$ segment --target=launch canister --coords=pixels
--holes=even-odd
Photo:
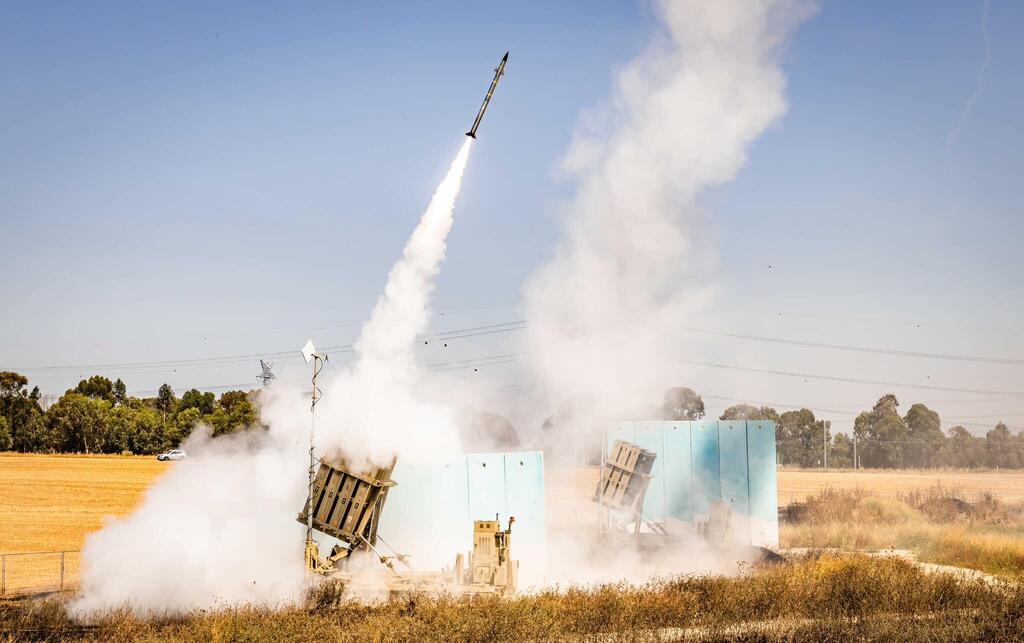
[[[474,121],[471,128],[465,135],[476,138],[477,127],[478,128],[495,90],[500,78],[504,73],[505,66],[510,52],[506,52],[499,65],[495,70],[495,75],[491,83],[484,100]]]

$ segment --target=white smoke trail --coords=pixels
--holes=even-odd
[[[529,327],[526,340],[539,387],[547,398],[535,405],[559,413],[570,442],[559,445],[563,451],[595,442],[580,431],[590,431],[613,418],[651,415],[665,388],[680,383],[673,359],[684,353],[681,329],[689,313],[705,305],[713,293],[709,276],[714,259],[697,200],[703,189],[731,180],[743,165],[751,143],[786,111],[785,81],[779,62],[781,47],[797,24],[814,12],[814,5],[800,0],[662,0],[656,4],[665,31],[647,50],[619,73],[613,98],[599,125],[580,132],[562,161],[562,170],[575,179],[579,189],[565,211],[565,236],[552,260],[535,274],[524,290]]]
[[[441,458],[458,451],[458,435],[447,408],[428,404],[413,395],[418,373],[412,348],[416,337],[426,329],[429,319],[428,303],[440,265],[446,250],[446,240],[452,225],[455,200],[459,192],[473,139],[467,138],[404,249],[403,258],[390,271],[386,287],[355,345],[356,361],[351,371],[336,379],[324,399],[324,416],[331,420],[323,423],[317,445],[326,454],[344,444],[345,456],[351,460],[383,465],[396,455],[404,460],[421,461],[425,458]]]
[[[191,458],[177,463],[147,490],[142,505],[128,517],[109,521],[102,530],[89,537],[83,550],[80,595],[69,609],[81,617],[124,605],[139,614],[170,613],[242,603],[275,605],[297,599],[307,580],[303,567],[303,527],[295,521],[306,494],[305,451],[309,419],[308,398],[301,391],[277,389],[261,410],[261,420],[270,427],[266,433],[256,431],[211,439],[207,430],[200,430],[183,445]],[[457,434],[445,409],[418,402],[413,392],[417,374],[411,343],[427,326],[429,297],[445,251],[455,203],[472,142],[468,137],[406,246],[401,260],[390,271],[387,284],[356,344],[357,362],[329,384],[316,445],[323,455],[344,446],[346,457],[382,463],[395,456],[417,460],[425,452],[439,458],[458,450]]]
[[[947,134],[946,143],[947,170],[951,175],[955,174],[955,164],[954,159],[955,149],[961,133],[973,114],[976,105],[984,93],[987,83],[987,72],[991,63],[992,51],[989,30],[990,0],[983,0],[979,22],[983,51],[982,62],[978,70],[975,87],[965,103],[957,121]]]

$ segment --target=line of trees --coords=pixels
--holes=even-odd
[[[922,403],[914,404],[901,416],[896,395],[886,393],[871,409],[861,412],[855,420],[852,435],[841,433],[833,435],[829,421],[816,418],[813,411],[805,408],[781,413],[770,407],[741,404],[728,407],[719,420],[773,420],[776,424],[777,453],[781,464],[804,467],[822,467],[827,448],[829,467],[854,467],[855,447],[858,466],[873,468],[1024,468],[1024,430],[1014,435],[1002,421],[998,423],[982,437],[971,434],[964,426],[956,425],[943,433],[939,414]],[[705,416],[704,402],[698,393],[686,387],[676,387],[666,392],[662,410],[663,418],[675,420],[699,420]]]
[[[177,446],[201,423],[209,425],[216,436],[254,426],[257,421],[256,403],[259,392],[227,391],[218,398],[212,393],[191,389],[178,398],[168,384],[161,385],[156,398],[129,397],[122,379],[112,380],[98,375],[82,380],[44,411],[41,406],[39,387],[28,388],[28,379],[20,373],[0,371],[0,451],[43,452],[114,453],[154,454]]]
[[[140,398],[127,395],[124,382],[98,375],[82,380],[44,411],[41,406],[38,386],[29,390],[27,377],[10,371],[0,372],[0,451],[154,454],[179,445],[201,423],[209,425],[216,436],[258,425],[259,391],[228,391],[218,396],[191,388],[178,398],[167,383],[161,386],[155,398]],[[826,448],[829,467],[853,467],[855,455],[859,466],[874,468],[1024,468],[1024,430],[1014,436],[1002,421],[980,438],[958,425],[943,433],[939,414],[922,403],[914,404],[901,416],[896,395],[886,394],[872,408],[857,415],[852,434],[832,433],[830,424],[806,408],[779,413],[772,407],[740,404],[726,408],[719,420],[773,420],[777,426],[777,453],[781,464],[804,467],[822,467]],[[663,419],[696,421],[705,417],[705,405],[700,395],[688,387],[676,387],[666,391],[661,411]]]

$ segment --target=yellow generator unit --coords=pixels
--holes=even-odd
[[[508,529],[501,530],[499,521],[496,516],[495,520],[474,521],[473,550],[470,555],[469,568],[464,576],[461,572],[461,553],[456,559],[456,575],[471,585],[494,587],[502,593],[513,593],[516,588],[518,572],[518,562],[511,559],[511,526],[515,519],[510,517]]]

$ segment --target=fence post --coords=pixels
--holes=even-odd
[[[64,588],[65,568],[65,552],[61,550],[60,555],[60,589],[62,592]]]
[[[5,595],[6,593],[6,554],[0,554],[0,596]]]

